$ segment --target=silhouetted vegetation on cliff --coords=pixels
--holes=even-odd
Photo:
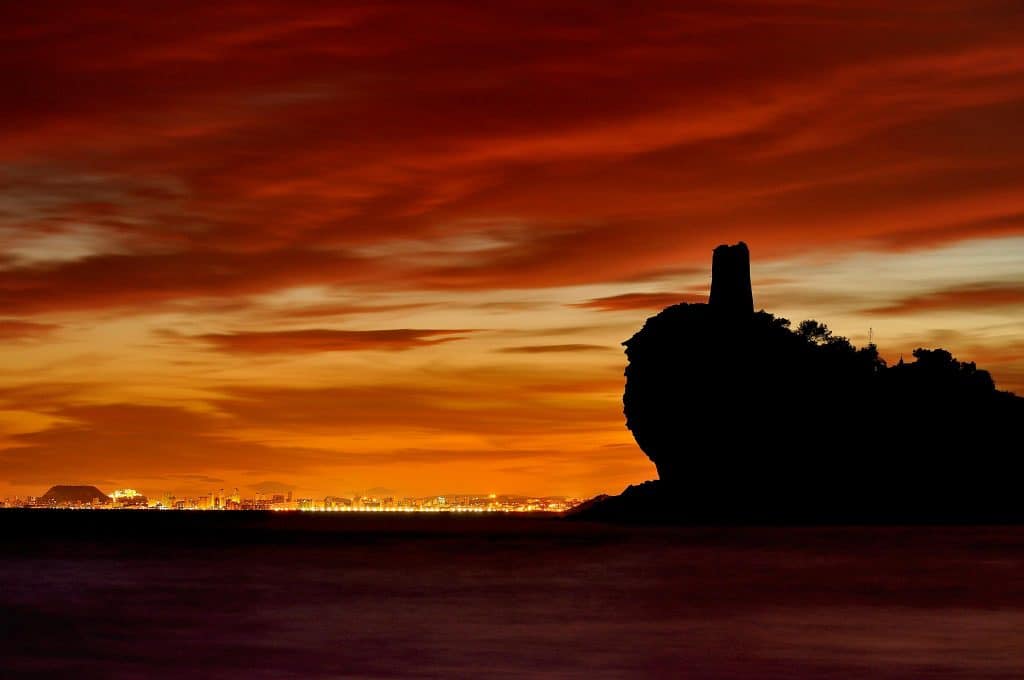
[[[765,312],[750,312],[742,281],[720,289],[740,291],[722,304],[675,304],[647,320],[643,328],[625,343],[628,362],[623,403],[628,428],[658,470],[660,481],[632,487],[622,496],[595,503],[586,512],[593,516],[632,514],[700,520],[868,521],[885,520],[965,521],[1013,516],[1024,518],[1024,503],[1016,474],[1020,429],[1024,421],[1024,399],[997,390],[989,373],[940,349],[916,349],[912,361],[887,367],[873,344],[859,349],[817,321],[807,320],[793,330],[789,321]],[[733,274],[750,286],[741,261]],[[716,248],[716,277],[720,252],[740,246]]]

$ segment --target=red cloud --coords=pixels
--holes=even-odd
[[[0,340],[5,340],[25,338],[34,338],[48,334],[59,327],[53,324],[39,323],[16,320],[4,320],[0,319]]]
[[[21,266],[0,270],[0,308],[20,313],[33,313],[57,310],[94,309],[121,306],[149,306],[155,303],[203,297],[221,297],[266,292],[317,281],[356,283],[372,269],[367,261],[341,253],[294,249],[247,253],[204,251],[151,254],[92,256],[60,264]]]
[[[872,243],[882,247],[910,247],[987,235],[1021,233],[1024,142],[1014,131],[1024,90],[1020,13],[964,0],[945,4],[943,20],[922,24],[912,16],[887,16],[887,32],[878,32],[879,5],[863,4],[855,10],[781,2],[687,12],[674,3],[649,3],[641,10],[611,2],[526,3],[552,19],[540,27],[523,6],[458,7],[442,2],[295,7],[276,0],[255,0],[242,6],[183,2],[173,23],[146,5],[37,2],[5,8],[0,68],[9,77],[0,98],[5,114],[0,153],[5,169],[0,234],[73,236],[86,224],[95,240],[82,259],[41,268],[8,265],[0,281],[0,304],[31,311],[137,305],[322,284],[363,285],[399,290],[520,288],[623,280],[644,272],[705,262],[711,246],[743,237],[763,257]],[[464,240],[494,245],[465,249]]]
[[[287,331],[218,333],[195,336],[199,339],[212,343],[222,351],[241,353],[297,353],[339,351],[360,351],[377,350],[390,351],[405,350],[460,339],[470,330],[444,330],[398,329],[355,331],[320,329],[303,329]]]
[[[902,299],[893,304],[868,310],[869,313],[891,315],[913,314],[941,310],[969,310],[1006,306],[1024,305],[1024,286],[1011,284],[980,284],[936,291]]]

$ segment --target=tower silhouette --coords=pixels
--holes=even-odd
[[[720,245],[713,250],[712,275],[709,303],[716,311],[740,314],[750,314],[754,311],[750,271],[750,256],[748,246],[742,241],[735,245]]]

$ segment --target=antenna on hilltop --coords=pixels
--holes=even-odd
[[[869,345],[873,345],[873,328],[869,328]]]

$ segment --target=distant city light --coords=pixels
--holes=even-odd
[[[499,513],[563,513],[580,504],[583,499],[553,496],[541,497],[517,495],[484,494],[440,495],[417,497],[371,496],[350,496],[330,495],[323,498],[297,497],[292,493],[260,494],[243,499],[236,487],[229,495],[222,489],[198,496],[178,497],[169,493],[158,498],[148,497],[131,488],[121,488],[114,491],[105,499],[93,499],[89,502],[73,501],[61,502],[43,497],[7,498],[0,502],[0,508],[36,508],[211,511],[254,511],[344,513],[445,513],[468,514]]]

